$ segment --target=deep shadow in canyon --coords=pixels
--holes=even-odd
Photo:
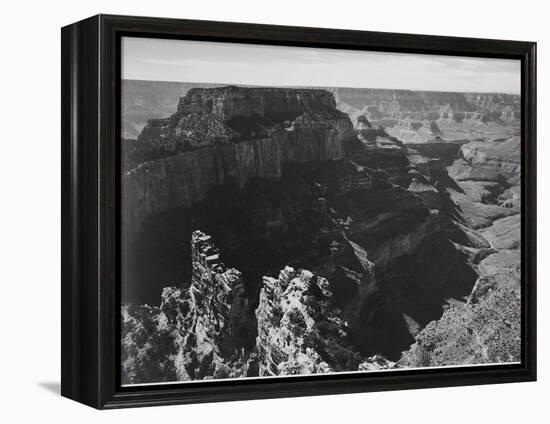
[[[395,260],[381,259],[372,272],[364,277],[368,282],[356,281],[343,271],[356,268],[358,273],[364,272],[350,262],[357,261],[356,255],[339,246],[339,256],[334,256],[334,239],[340,240],[338,234],[347,232],[349,239],[357,242],[369,252],[387,244],[405,234],[414,233],[416,228],[432,220],[420,197],[387,182],[387,174],[377,172],[371,186],[343,193],[337,179],[349,165],[346,159],[335,162],[315,162],[285,165],[281,180],[251,179],[241,190],[232,180],[214,190],[207,199],[188,208],[181,208],[158,214],[148,219],[132,245],[125,250],[127,263],[125,281],[130,281],[123,300],[158,305],[163,287],[171,286],[186,288],[190,285],[192,270],[190,240],[192,232],[199,228],[213,236],[227,266],[241,271],[247,307],[231,318],[236,330],[230,346],[253,346],[257,335],[257,327],[254,311],[257,307],[263,277],[276,275],[285,266],[308,269],[329,280],[334,293],[333,306],[344,310],[353,326],[351,341],[363,355],[383,354],[393,360],[412,343],[413,337],[403,313],[420,326],[440,317],[447,298],[463,298],[469,293],[477,276],[467,258],[451,246],[441,218],[426,228],[412,254],[400,254]],[[325,181],[323,197],[328,205],[319,210],[318,199],[319,181]],[[345,231],[333,222],[352,216],[354,223]],[[388,208],[394,208],[394,214],[386,220],[380,218]],[[331,209],[330,218],[325,208]]]

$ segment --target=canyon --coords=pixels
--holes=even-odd
[[[376,370],[519,360],[519,300],[521,180],[518,95],[413,92],[402,90],[279,88],[222,86],[183,88],[169,116],[153,116],[134,139],[122,139],[122,338],[123,384]]]

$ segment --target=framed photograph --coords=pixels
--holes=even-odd
[[[536,87],[535,42],[525,42],[183,20],[99,15],[62,28],[62,395],[97,408],[108,408],[526,381],[536,380]]]

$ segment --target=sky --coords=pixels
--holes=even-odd
[[[345,50],[280,46],[254,45],[248,44],[124,37],[122,41],[122,78],[142,80],[276,86],[314,86],[403,89],[435,91],[520,93],[520,60],[497,59]]]

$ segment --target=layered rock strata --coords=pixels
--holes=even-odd
[[[206,198],[213,189],[232,182],[241,188],[252,178],[279,179],[286,164],[333,160],[344,158],[343,141],[354,134],[352,125],[347,116],[335,109],[334,97],[323,90],[249,89],[234,87],[216,89],[191,89],[180,101],[177,112],[168,118],[150,121],[138,138],[138,142],[150,146],[154,160],[143,162],[124,172],[122,179],[123,209],[127,212],[123,218],[124,234],[129,237],[139,231],[144,221],[151,216],[173,208],[190,206]]]

